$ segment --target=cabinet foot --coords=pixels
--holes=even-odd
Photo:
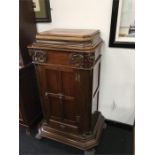
[[[38,129],[38,133],[36,134],[35,138],[39,140],[42,139],[41,133],[40,129]]]
[[[93,147],[92,149],[84,151],[84,155],[95,155],[95,149]]]

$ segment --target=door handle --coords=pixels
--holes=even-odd
[[[64,96],[61,92],[59,95],[59,99],[61,100]]]
[[[45,96],[48,96],[48,92],[45,92]]]

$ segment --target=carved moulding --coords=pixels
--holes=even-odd
[[[47,55],[46,52],[45,52],[41,50],[37,50],[29,49],[29,53],[32,58],[33,62],[40,63],[45,63],[47,59]]]
[[[70,61],[71,65],[75,67],[86,68],[90,68],[94,65],[95,61],[95,57],[94,54],[89,53],[87,54],[81,54],[74,53],[70,54]]]

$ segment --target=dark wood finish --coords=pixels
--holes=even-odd
[[[28,53],[27,45],[32,43],[34,41],[36,33],[36,27],[33,9],[32,2],[32,0],[19,0],[19,50],[20,48],[19,57],[19,107],[19,112],[20,110],[19,116],[19,120],[20,126],[26,127],[26,131],[29,135],[31,129],[37,122],[41,120],[41,115],[42,117],[41,110],[41,106],[38,91],[36,77],[35,70],[34,66],[31,61],[31,58]]]
[[[96,122],[94,127],[92,128],[95,130],[91,130],[91,132],[90,134],[86,133],[80,134],[81,133],[75,134],[73,133],[69,131],[69,132],[67,131],[59,130],[56,128],[51,127],[51,126],[44,121],[40,124],[39,132],[41,136],[42,137],[43,137],[57,141],[74,147],[78,148],[82,150],[88,150],[94,147],[99,144],[100,137],[102,133],[102,130],[105,126],[103,115],[102,117],[100,113],[98,113],[98,118]]]
[[[100,135],[104,126],[105,126],[103,117],[98,111],[99,83],[101,56],[100,50],[102,42],[101,38],[99,36],[99,31],[95,30],[80,30],[58,29],[54,29],[54,30],[47,32],[40,33],[36,35],[37,40],[32,45],[28,46],[30,55],[32,56],[33,61],[36,66],[37,75],[39,83],[41,97],[42,99],[42,107],[44,115],[44,119],[41,123],[39,129],[39,135],[43,137],[49,138],[78,148],[84,150],[90,149],[98,144]],[[44,61],[40,61],[40,57],[41,53],[44,53],[43,56]],[[39,52],[40,54],[35,54]]]
[[[38,89],[37,86],[35,73],[35,69],[33,64],[29,64],[22,67],[20,67],[19,72],[19,79],[20,77],[19,86],[19,121],[20,125],[26,127],[27,131],[30,132],[31,128],[40,120],[41,120],[42,115],[40,102]]]
[[[113,0],[112,12],[111,23],[110,33],[109,42],[109,47],[124,48],[135,48],[135,43],[129,42],[120,42],[115,40],[116,29],[117,23],[119,4],[119,0]]]
[[[32,43],[34,41],[37,30],[36,29],[36,25],[34,15],[32,0],[19,0],[19,40],[20,52],[22,59],[24,65],[31,63],[31,58],[28,53],[27,45]]]

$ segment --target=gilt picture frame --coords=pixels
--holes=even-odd
[[[33,1],[33,5],[34,9],[35,17],[36,22],[51,22],[51,11],[50,4],[49,0],[31,0]]]
[[[135,0],[113,0],[112,12],[111,21],[110,32],[109,43],[109,47],[126,48],[135,48]]]

